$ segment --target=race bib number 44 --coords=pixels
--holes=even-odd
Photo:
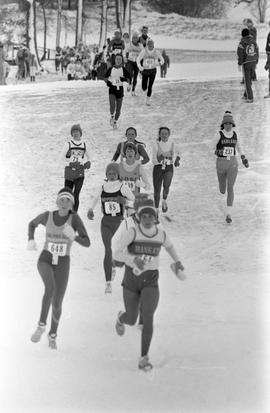
[[[224,147],[223,150],[223,156],[228,157],[234,156],[234,148],[232,147]]]
[[[65,256],[67,251],[67,244],[62,243],[58,243],[50,242],[48,244],[48,251],[53,255],[61,256]]]
[[[120,207],[119,203],[118,203],[114,201],[107,201],[104,206],[106,214],[114,216],[118,213],[120,213]]]

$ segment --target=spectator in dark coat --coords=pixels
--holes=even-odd
[[[253,23],[252,19],[248,18],[246,20],[245,18],[246,26],[248,29],[250,34],[254,39],[256,43],[257,41],[257,30]],[[252,80],[255,81],[257,80],[256,72],[254,69],[254,72],[252,74]]]
[[[266,42],[266,46],[265,49],[267,56],[267,61],[265,66],[265,70],[269,71],[268,72],[269,82],[269,91],[268,95],[265,96],[265,98],[270,98],[270,31],[269,31]],[[270,20],[269,22],[269,28],[270,26]]]
[[[162,51],[162,56],[164,60],[164,62],[160,67],[160,72],[161,78],[165,78],[167,73],[167,70],[170,66],[170,59],[168,55],[167,55],[165,50]]]
[[[252,74],[258,62],[259,56],[259,51],[258,46],[254,38],[250,35],[249,30],[246,28],[242,30],[242,38],[238,46],[237,51],[239,71],[243,72],[245,88],[244,97],[243,95],[244,100],[248,103],[253,103],[252,78]]]

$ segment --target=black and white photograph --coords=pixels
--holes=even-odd
[[[0,0],[0,104],[1,186],[0,323],[2,331],[0,345],[0,413],[268,413],[270,409],[270,186],[270,0]]]

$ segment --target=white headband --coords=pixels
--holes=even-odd
[[[73,205],[74,203],[74,196],[68,192],[60,192],[62,193],[58,194],[57,199],[57,201],[64,197],[67,198],[72,201]]]

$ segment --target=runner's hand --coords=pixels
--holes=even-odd
[[[143,270],[145,265],[145,261],[138,256],[135,256],[134,260],[134,264],[140,269],[138,270]]]
[[[36,243],[34,239],[30,240],[29,240],[27,244],[27,250],[37,250],[37,248]]]
[[[244,156],[246,155],[241,155],[241,159],[244,166],[247,168],[249,167],[249,163],[246,157]]]
[[[178,155],[175,160],[174,165],[175,167],[179,167],[180,165],[180,158]]]
[[[88,211],[87,216],[89,220],[93,220],[94,218],[94,213],[92,208],[91,207]]]
[[[92,162],[88,161],[87,162],[83,164],[84,169],[90,169],[91,163]]]

